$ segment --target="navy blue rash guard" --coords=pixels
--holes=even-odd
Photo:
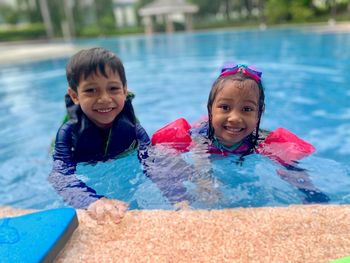
[[[104,131],[91,122],[82,111],[80,107],[72,104],[66,96],[67,111],[70,119],[60,127],[56,136],[55,147],[53,155],[53,169],[49,177],[49,181],[55,189],[63,198],[66,203],[76,208],[86,208],[92,203],[104,196],[97,194],[95,190],[89,187],[75,176],[77,162],[90,162],[105,161],[116,157],[121,154],[125,154],[138,148],[138,156],[141,161],[147,158],[147,148],[150,143],[149,137],[144,129],[136,120],[132,106],[131,99],[127,98],[124,108],[114,121],[112,126],[108,132]]]

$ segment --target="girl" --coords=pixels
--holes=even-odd
[[[212,86],[207,103],[208,119],[191,128],[184,119],[180,119],[166,126],[155,133],[152,138],[152,144],[163,143],[170,144],[178,150],[185,151],[198,145],[206,145],[208,152],[222,155],[235,154],[240,154],[240,161],[244,161],[244,156],[253,153],[263,154],[280,163],[287,169],[277,171],[278,175],[295,186],[306,195],[305,202],[312,203],[328,202],[329,198],[313,185],[304,169],[297,167],[297,161],[316,150],[313,146],[285,129],[280,128],[272,132],[268,132],[260,129],[260,122],[265,106],[265,95],[261,80],[262,73],[246,65],[238,64],[239,65],[229,64],[222,69],[221,73]],[[172,136],[168,137],[172,130],[177,132]],[[178,132],[182,129],[183,133]]]
[[[210,152],[232,153],[246,155],[253,152],[258,143],[262,139],[263,133],[259,128],[262,114],[264,110],[264,101],[265,97],[263,87],[261,83],[261,73],[244,65],[229,65],[223,68],[221,74],[214,83],[210,92],[207,105],[208,113],[208,121],[201,123],[199,127],[191,130],[192,135],[198,134],[207,137],[210,141]]]

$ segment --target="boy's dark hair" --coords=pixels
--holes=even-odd
[[[243,156],[251,153],[254,148],[258,143],[259,137],[259,130],[261,117],[264,110],[265,104],[265,98],[264,89],[261,82],[262,81],[258,82],[249,76],[240,72],[235,74],[217,78],[213,84],[211,90],[209,94],[207,106],[209,120],[208,121],[209,127],[208,134],[208,138],[212,140],[214,135],[214,130],[212,126],[212,105],[217,95],[218,91],[222,89],[224,83],[228,80],[242,82],[246,80],[251,80],[252,86],[256,84],[259,89],[259,95],[258,116],[258,120],[257,125],[255,130],[255,134],[252,134],[249,139],[250,139],[250,147],[247,152],[243,154]]]
[[[100,47],[97,47],[89,49],[80,51],[71,57],[66,67],[66,75],[69,87],[77,92],[78,85],[81,77],[86,78],[92,74],[102,73],[107,78],[106,67],[107,66],[115,73],[117,72],[121,80],[124,87],[126,86],[126,82],[125,70],[122,61],[115,54],[110,51]]]

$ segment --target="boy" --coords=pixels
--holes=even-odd
[[[66,74],[69,87],[65,98],[68,115],[68,121],[63,124],[58,131],[55,142],[53,170],[49,177],[49,181],[68,204],[76,208],[86,208],[91,216],[101,221],[106,214],[112,216],[117,223],[121,220],[127,208],[126,204],[117,200],[110,200],[98,194],[75,176],[77,162],[88,162],[105,161],[132,150],[138,148],[140,153],[148,147],[150,141],[146,132],[136,119],[131,101],[133,95],[128,92],[124,67],[120,59],[114,53],[102,48],[93,48],[80,51],[72,57],[66,67]]]

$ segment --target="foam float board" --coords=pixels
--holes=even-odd
[[[54,209],[37,212],[16,217],[4,218],[0,218],[0,262],[52,262],[60,251],[64,246],[74,231],[78,226],[78,221],[76,211],[72,208],[57,208],[59,209]]]

